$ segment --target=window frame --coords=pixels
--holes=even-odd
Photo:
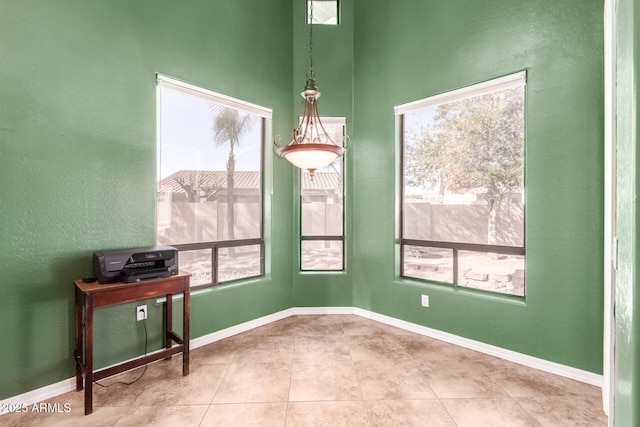
[[[298,201],[299,219],[298,223],[299,229],[299,257],[298,268],[301,273],[340,273],[345,271],[346,267],[345,241],[346,229],[345,215],[346,211],[345,170],[346,163],[345,160],[346,153],[339,158],[340,164],[341,193],[342,198],[341,217],[341,225],[342,235],[304,235],[302,231],[303,229],[303,218],[302,175],[305,171],[299,170],[298,175],[299,188],[298,195],[299,203]],[[326,241],[333,242],[340,241],[342,248],[341,265],[341,269],[304,269],[302,264],[303,258],[303,241]],[[346,117],[325,117],[319,117],[324,126],[341,126],[343,136],[346,136]]]
[[[398,146],[398,219],[397,240],[399,248],[399,266],[398,273],[401,278],[429,283],[434,283],[471,291],[487,292],[491,294],[522,299],[526,298],[526,278],[523,295],[505,293],[488,289],[475,288],[459,284],[458,251],[469,251],[483,253],[494,253],[502,255],[514,255],[524,257],[526,266],[526,203],[523,197],[524,220],[523,229],[523,246],[509,246],[460,242],[405,238],[405,212],[404,208],[405,200],[405,114],[444,104],[513,88],[524,87],[523,112],[523,191],[526,191],[526,173],[525,160],[526,138],[526,82],[527,74],[525,70],[501,77],[400,105],[393,107],[396,118]],[[452,253],[452,283],[405,275],[405,251],[408,246],[414,246],[428,248],[451,249]]]
[[[261,136],[259,181],[260,185],[259,192],[260,214],[259,237],[242,239],[212,241],[169,244],[180,252],[199,250],[211,250],[211,282],[197,285],[191,285],[192,290],[207,288],[238,281],[249,280],[265,275],[265,218],[266,214],[265,201],[265,161],[267,129],[270,128],[268,121],[272,120],[272,109],[241,100],[181,81],[161,74],[156,74],[157,135],[157,147],[158,169],[160,168],[160,161],[162,153],[162,90],[166,89],[191,96],[229,108],[233,108],[246,113],[258,115],[262,131]],[[258,275],[247,276],[237,279],[220,281],[218,276],[219,272],[219,250],[225,248],[237,248],[250,245],[258,245],[260,249],[259,254],[260,263]],[[156,219],[158,214],[156,200]],[[157,222],[156,224],[156,240],[157,236]]]

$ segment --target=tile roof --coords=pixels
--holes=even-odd
[[[219,187],[223,188],[227,186],[227,174],[226,170],[180,170],[162,179],[158,184],[158,191],[168,191],[178,193],[185,191],[178,182],[190,183],[197,182],[201,188],[212,187]],[[234,188],[240,189],[244,188],[249,189],[259,188],[260,180],[260,173],[256,171],[235,171],[234,176]]]
[[[180,193],[186,192],[178,182],[189,183],[197,182],[201,188],[226,187],[226,170],[180,170],[162,179],[158,184],[158,191]],[[327,189],[331,190],[337,188],[339,184],[340,173],[334,172],[319,172],[315,172],[313,181],[311,181],[308,173],[302,174],[302,181],[303,188],[308,189],[322,190]],[[260,173],[257,171],[235,171],[234,189],[252,189],[259,188],[260,180]]]

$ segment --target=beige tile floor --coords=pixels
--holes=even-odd
[[[191,354],[190,376],[181,376],[181,356],[150,365],[141,379],[130,386],[115,382],[135,380],[140,371],[133,371],[102,381],[108,388],[94,387],[94,413],[84,417],[82,392],[70,392],[52,399],[50,403],[69,404],[71,412],[9,414],[0,417],[0,425],[7,426],[253,426],[544,426],[607,426],[607,419],[602,410],[601,392],[599,388],[522,366],[355,316],[347,315],[323,315],[319,316],[294,316],[194,350]]]

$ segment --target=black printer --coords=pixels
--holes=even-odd
[[[155,246],[153,247],[96,251],[93,255],[93,264],[94,276],[101,284],[105,284],[117,282],[130,283],[159,278],[169,277],[178,273],[178,251],[172,246]]]

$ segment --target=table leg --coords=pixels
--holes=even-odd
[[[85,369],[85,415],[88,415],[92,413],[92,401],[93,379],[93,316],[94,318],[93,295],[88,294],[85,299],[85,332],[84,347]]]
[[[83,390],[83,380],[82,363],[84,363],[83,356],[83,317],[82,294],[76,287],[75,296],[75,348],[74,355],[76,366],[76,391],[80,391]]]
[[[173,330],[172,323],[172,308],[173,304],[172,294],[167,294],[166,296],[165,315],[166,319],[165,320],[165,348],[168,349],[172,347],[172,340],[170,335]],[[171,360],[171,355],[164,360]]]
[[[189,284],[187,280],[187,285],[184,292],[183,301],[183,369],[183,376],[189,375],[189,364],[190,342],[190,289],[188,288]]]

